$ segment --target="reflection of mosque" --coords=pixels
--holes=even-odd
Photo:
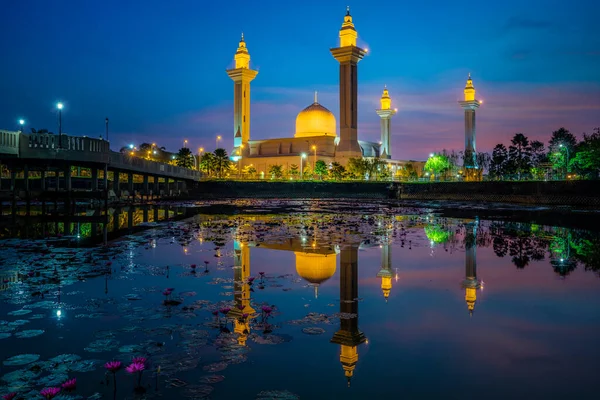
[[[358,346],[366,341],[366,337],[358,328],[358,244],[341,247],[319,246],[315,243],[308,244],[300,238],[292,238],[282,242],[272,243],[261,243],[261,248],[294,252],[297,273],[314,288],[317,298],[319,285],[335,275],[338,255],[340,260],[340,312],[344,315],[340,322],[340,328],[334,335],[330,342],[340,344],[340,361],[349,384],[358,360]],[[250,246],[246,243],[234,240],[234,296],[235,306],[230,312],[235,319],[234,326],[234,332],[238,333],[238,343],[245,346],[250,330],[250,317],[255,311],[251,306],[251,287],[248,282],[250,275]],[[381,250],[385,260],[382,264],[389,266],[389,245],[384,245]],[[384,294],[387,298],[391,284],[391,274],[387,284],[382,283]]]
[[[465,298],[470,315],[473,315],[477,294],[477,290],[482,288],[482,283],[477,279],[476,266],[476,250],[477,246],[476,242],[477,232],[477,220],[473,223],[467,224],[467,230],[465,238],[465,279],[462,283],[462,286],[465,290]]]

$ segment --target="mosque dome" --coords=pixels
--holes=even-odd
[[[331,136],[335,137],[337,124],[335,117],[327,108],[318,103],[316,92],[314,103],[307,107],[299,113],[296,119],[296,130],[295,137]]]
[[[335,274],[336,268],[336,254],[320,254],[299,252],[295,252],[296,260],[296,270],[298,275],[313,285],[317,285],[331,278]]]

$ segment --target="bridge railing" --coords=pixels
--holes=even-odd
[[[149,160],[123,153],[110,151],[110,167],[136,172],[145,173],[152,175],[165,175],[185,179],[198,180],[202,174],[198,171]]]
[[[16,131],[12,131],[0,130],[0,154],[5,154],[13,156],[19,156],[20,136],[20,132]]]

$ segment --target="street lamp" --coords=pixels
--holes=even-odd
[[[242,158],[242,153],[244,146],[245,145],[241,144],[239,150],[237,151],[238,157],[238,176],[241,180],[241,167],[240,162]]]
[[[20,119],[19,121],[21,133],[25,132],[24,131],[24,125],[25,121],[24,119]]]
[[[566,170],[565,174],[565,178],[568,172],[569,158],[569,150],[568,146],[564,146],[562,143],[558,145],[560,146],[558,147],[563,148],[563,146],[566,150],[565,171]]]
[[[109,134],[109,130],[108,132],[109,126],[109,118],[107,117],[105,117],[105,126],[106,140],[108,141],[109,136],[108,136]]]
[[[219,141],[223,138],[219,135],[217,135],[216,140],[216,148],[218,148],[218,145]]]
[[[303,180],[303,159],[306,158],[306,154],[305,153],[301,153],[301,180]]]
[[[63,103],[59,102],[56,106],[58,110],[59,114],[59,135],[63,134],[62,133],[62,110],[64,107]]]
[[[313,144],[312,149],[314,152],[314,159],[313,172],[316,168],[316,145],[314,145]]]
[[[184,141],[184,146],[182,147],[187,148],[188,141],[186,138]]]

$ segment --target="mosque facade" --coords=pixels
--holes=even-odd
[[[380,109],[374,110],[381,118],[381,141],[375,142],[358,140],[358,64],[368,52],[357,46],[357,32],[348,8],[339,35],[339,47],[329,50],[340,66],[339,85],[340,108],[338,121],[333,113],[319,102],[316,92],[313,103],[298,113],[296,120],[296,130],[293,137],[259,140],[251,139],[250,130],[251,103],[250,98],[250,84],[259,72],[250,68],[250,56],[243,34],[234,57],[236,67],[226,71],[234,83],[234,147],[231,153],[232,158],[241,168],[252,165],[260,176],[265,176],[272,165],[281,165],[285,171],[289,171],[292,164],[302,168],[309,165],[314,169],[317,159],[329,164],[335,161],[345,166],[350,158],[377,158],[386,163],[392,175],[410,162],[420,175],[424,165],[424,161],[393,160],[391,152],[391,119],[398,111],[392,108],[392,102],[387,87],[383,90]]]

